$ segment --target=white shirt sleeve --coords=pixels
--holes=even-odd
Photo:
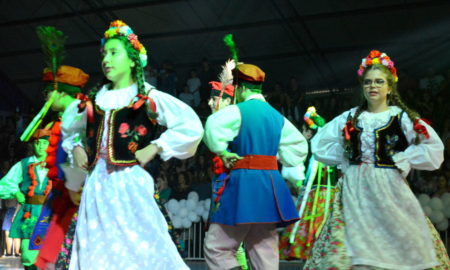
[[[61,118],[62,145],[63,149],[68,155],[69,162],[73,167],[73,158],[72,151],[75,146],[83,146],[83,142],[86,136],[87,116],[86,110],[81,111],[83,112],[78,112],[78,104],[81,102],[78,100],[74,100],[68,107],[64,112]]]
[[[403,176],[407,176],[411,168],[421,170],[434,170],[439,169],[444,159],[443,150],[444,152],[444,146],[438,135],[432,127],[420,119],[420,123],[427,129],[430,138],[426,139],[424,135],[420,135],[420,140],[418,144],[414,143],[417,135],[416,131],[414,131],[412,122],[405,112],[402,114],[401,125],[409,144],[410,144],[405,150],[394,155],[393,160],[398,168],[401,170]]]
[[[81,111],[83,112],[78,112],[78,105],[80,102],[80,100],[75,100],[70,104],[64,112],[61,118],[62,146],[64,150],[68,155],[67,163],[69,168],[72,170],[82,170],[78,168],[75,168],[74,163],[73,155],[72,151],[75,146],[79,146],[83,147],[83,142],[86,136],[87,116],[86,110]],[[65,175],[65,187],[73,191],[78,192],[84,184],[85,177],[74,177],[72,173],[68,173],[65,169],[64,171]]]
[[[225,151],[230,143],[236,138],[240,130],[241,124],[241,117],[239,108],[235,105],[231,105],[209,116],[206,122],[205,128],[205,132],[204,141],[208,148],[213,152],[219,155]]]
[[[203,128],[199,118],[192,108],[178,99],[170,95],[154,89],[152,89],[149,95],[154,101],[156,106],[156,112],[158,113],[157,122],[161,125],[168,127],[166,131],[162,133],[160,137],[152,142],[161,148],[160,156],[163,160],[167,160],[173,157],[180,159],[185,159],[194,155],[203,135]]]
[[[23,180],[23,173],[21,161],[18,161],[8,172],[0,181],[0,198],[3,199],[10,199],[15,198],[15,193],[19,191],[20,190],[19,186],[20,184]]]
[[[349,111],[348,111],[338,116],[321,128],[318,131],[315,135],[311,140],[311,148],[314,158],[318,161],[328,165],[338,165],[345,162],[344,153],[344,140],[342,132],[348,117]]]
[[[307,141],[297,128],[287,119],[285,117],[284,121],[284,125],[281,134],[280,142],[278,152],[278,156],[280,161],[283,165],[282,174],[284,178],[290,181],[294,184],[298,181],[304,180],[305,176],[304,172],[305,168],[303,163],[307,156],[308,152],[308,145]]]

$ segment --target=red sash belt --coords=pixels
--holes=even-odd
[[[278,170],[278,167],[277,160],[276,156],[256,155],[247,155],[242,159],[237,161],[232,169],[234,170],[237,169],[241,169],[262,170]]]

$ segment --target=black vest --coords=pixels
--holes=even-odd
[[[105,119],[105,113],[96,104],[94,107],[94,119],[93,123],[89,124],[87,130],[88,146],[87,150],[90,167],[94,167],[99,157],[99,153],[104,129],[104,121],[106,121],[109,128],[109,134],[107,135],[106,156],[108,164],[119,166],[131,166],[139,164],[135,157],[135,152],[149,145],[154,136],[156,128],[156,124],[149,119],[146,108],[148,104],[144,104],[135,110],[130,106],[115,110],[111,110],[109,118]]]
[[[383,168],[396,168],[394,161],[392,160],[392,156],[397,153],[404,151],[408,147],[408,143],[401,127],[401,121],[400,121],[403,112],[399,114],[391,117],[386,125],[375,130],[374,129],[375,137],[375,166]],[[360,137],[363,129],[359,127],[355,127],[355,132],[351,133],[351,142],[352,150],[351,155],[348,156],[351,164],[361,164],[361,144]]]

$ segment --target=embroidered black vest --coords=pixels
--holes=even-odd
[[[104,122],[106,121],[109,128],[109,132],[107,136],[106,149],[106,156],[108,164],[119,166],[131,166],[139,164],[135,157],[135,152],[149,145],[154,136],[156,125],[149,118],[147,113],[146,104],[135,110],[130,106],[115,110],[111,110],[108,119],[105,119],[105,113],[96,104],[94,107],[94,120],[92,124],[88,124],[88,132],[87,136],[88,146],[87,150],[90,167],[93,168],[100,155],[99,151],[104,130]]]
[[[392,156],[397,153],[403,151],[408,147],[408,143],[401,127],[401,121],[400,121],[403,112],[399,114],[391,117],[386,125],[375,130],[374,129],[375,137],[375,166],[385,168],[396,168],[394,161],[392,160]],[[361,164],[361,146],[360,137],[363,129],[355,126],[355,132],[351,132],[351,139],[352,151],[349,158],[351,164]]]

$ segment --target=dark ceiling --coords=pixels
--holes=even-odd
[[[241,61],[259,65],[266,71],[268,83],[287,80],[292,76],[297,77],[303,89],[339,88],[355,85],[356,70],[362,58],[373,48],[387,52],[395,62],[400,72],[400,81],[404,72],[412,76],[424,76],[431,67],[439,71],[450,69],[450,0],[317,0],[313,1],[299,0],[159,0],[155,1],[95,0],[19,0],[11,1],[1,0],[0,27],[2,33],[0,59],[0,71],[10,79],[33,106],[42,106],[42,100],[39,95],[41,73],[44,66],[44,60],[34,28],[39,25],[53,25],[68,35],[66,64],[78,66],[92,75],[91,86],[101,77],[99,61],[99,40],[111,21],[120,18],[131,26],[147,49],[150,65],[158,67],[167,59],[173,62],[180,79],[184,79],[189,69],[198,66],[203,57],[207,57],[211,63],[219,65],[230,56],[221,39],[226,33],[233,33],[240,52]],[[2,88],[2,95],[6,94]]]

